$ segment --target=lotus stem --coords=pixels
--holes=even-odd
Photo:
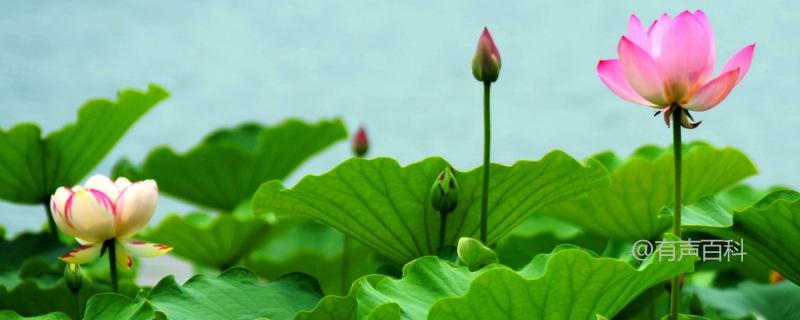
[[[352,238],[345,234],[343,235],[341,268],[340,272],[341,280],[341,294],[345,296],[348,292],[350,287],[350,283],[348,282],[349,276],[349,272],[352,247]]]
[[[48,222],[49,229],[50,233],[53,237],[54,238],[58,238],[58,228],[52,214],[51,208],[49,204],[49,201],[45,200],[44,204],[46,211]]]
[[[681,214],[682,168],[682,153],[681,130],[681,118],[683,110],[678,104],[672,104],[672,111],[673,144],[674,154],[674,192],[673,221],[673,233],[681,240]],[[677,320],[679,315],[680,291],[680,283],[679,279],[681,275],[678,275],[671,280],[670,305],[670,320]]]
[[[490,140],[491,136],[490,115],[490,90],[491,82],[487,81],[484,81],[484,146],[483,169],[483,177],[481,211],[480,240],[485,244],[487,244],[488,224],[488,200],[490,171]]]
[[[118,276],[117,271],[116,256],[115,239],[110,239],[105,241],[104,245],[108,251],[110,277],[110,279],[112,290],[114,293],[118,293]]]

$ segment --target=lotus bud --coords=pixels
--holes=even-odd
[[[70,291],[74,294],[80,291],[83,282],[83,278],[79,264],[68,263],[65,268],[64,277],[66,285]]]
[[[445,215],[451,212],[457,207],[459,187],[452,170],[450,166],[447,166],[438,176],[430,191],[432,204],[433,208],[443,215]]]
[[[360,126],[353,138],[352,143],[352,149],[355,156],[360,157],[365,156],[369,148],[369,144],[367,135],[364,126]]]
[[[472,65],[473,74],[476,80],[483,82],[495,82],[498,78],[501,65],[501,60],[499,52],[487,28],[484,28],[483,32],[479,40],[476,52],[473,58]]]

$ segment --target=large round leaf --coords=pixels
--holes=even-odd
[[[92,170],[113,147],[129,128],[145,113],[168,95],[165,90],[155,85],[150,85],[147,92],[132,90],[121,91],[116,102],[106,99],[97,99],[88,101],[79,109],[77,121],[49,134],[42,139],[40,128],[34,124],[27,123],[19,124],[6,131],[0,130],[0,199],[21,203],[47,203],[51,194],[60,186],[73,185]]]
[[[732,288],[723,289],[710,287],[689,287],[687,293],[696,294],[701,304],[704,314],[714,319],[796,319],[800,308],[800,287],[788,281],[783,281],[776,284],[761,284],[750,282],[743,282]]]
[[[571,247],[560,247],[550,254],[539,255],[519,272],[497,264],[474,271],[431,256],[419,258],[406,265],[401,279],[377,275],[360,278],[346,297],[329,296],[322,299],[315,309],[298,314],[297,319],[480,319],[590,319],[598,315],[612,317],[631,301],[648,288],[683,272],[691,271],[696,257],[672,262],[652,256],[637,268],[623,261],[595,256],[582,249]]]
[[[267,241],[246,258],[245,265],[260,276],[269,279],[274,279],[291,272],[300,272],[311,275],[319,281],[323,291],[327,294],[345,294],[353,281],[361,276],[372,273],[380,266],[379,261],[370,249],[357,241],[346,237],[336,229],[321,223],[304,219],[282,220],[270,229]]]
[[[12,289],[0,284],[0,310],[10,309],[24,316],[34,316],[43,315],[54,312],[60,312],[68,315],[74,319],[79,318],[89,298],[98,293],[110,291],[110,287],[101,283],[84,281],[80,291],[75,295],[68,289],[63,280],[48,284],[41,284],[35,279],[25,279]],[[128,281],[120,281],[120,292],[129,296],[134,296],[139,289],[132,283]]]
[[[157,310],[164,313],[169,320],[196,319],[216,319],[247,320],[260,318],[279,319],[288,319],[294,316],[298,311],[311,308],[318,302],[322,295],[318,285],[314,279],[302,274],[291,274],[269,282],[260,282],[252,272],[243,268],[232,268],[215,278],[202,275],[196,275],[180,286],[171,275],[163,279],[147,294],[147,301]]]
[[[779,272],[785,277],[796,283],[800,283],[800,248],[792,244],[800,243],[800,193],[793,191],[784,190],[771,193],[754,205],[746,209],[729,213],[720,206],[713,197],[706,197],[694,204],[686,207],[682,222],[685,230],[709,233],[722,239],[731,240],[743,243],[743,250],[746,254],[745,258],[752,256],[759,259],[769,267]]]
[[[660,148],[648,145],[639,149],[624,162],[611,153],[605,153],[592,157],[604,164],[611,172],[611,186],[592,190],[587,197],[565,202],[546,208],[543,212],[576,224],[590,232],[611,239],[625,241],[650,240],[659,238],[661,233],[668,229],[672,222],[672,216],[662,211],[665,207],[673,202],[674,183],[673,172],[673,155],[670,148]],[[749,159],[740,151],[730,148],[719,149],[703,143],[695,142],[684,146],[683,171],[683,187],[682,200],[684,204],[691,204],[704,196],[714,194],[755,173],[756,169]]]
[[[435,254],[438,248],[439,214],[433,210],[429,197],[429,190],[436,177],[448,165],[442,158],[430,158],[403,168],[393,159],[380,158],[371,160],[353,159],[346,161],[324,175],[306,177],[291,189],[284,189],[278,181],[265,182],[253,198],[253,211],[258,214],[275,213],[291,216],[305,216],[315,218],[338,229],[398,263],[403,263],[424,255]],[[489,196],[488,243],[495,242],[522,222],[528,214],[544,206],[577,197],[594,188],[607,184],[606,171],[598,165],[585,167],[563,152],[557,151],[548,154],[539,161],[520,161],[511,166],[492,164]],[[460,186],[458,207],[448,215],[445,239],[446,244],[454,245],[457,239],[463,236],[477,237],[479,230],[482,169],[455,173]]]
[[[525,221],[497,243],[494,249],[497,253],[501,263],[514,269],[522,267],[530,262],[532,258],[539,254],[551,252],[555,248],[563,244],[569,244],[588,249],[595,252],[602,252],[608,242],[601,237],[587,233],[578,227],[550,216],[534,214],[528,217]]]
[[[11,310],[4,310],[0,312],[0,319],[11,320],[73,320],[69,316],[63,313],[59,312],[55,312],[37,316],[27,317],[20,316],[19,314]]]
[[[218,270],[225,270],[233,266],[255,249],[267,238],[270,225],[262,216],[255,217],[250,214],[221,214],[214,217],[202,212],[195,212],[185,216],[174,214],[167,217],[156,227],[144,233],[142,237],[150,241],[167,244],[174,247],[173,254],[199,265],[216,268]]]
[[[153,320],[156,316],[155,312],[150,304],[145,300],[138,297],[136,301],[126,296],[113,293],[101,293],[91,297],[87,303],[84,315],[84,319],[88,320],[93,319],[137,320]]]
[[[273,179],[284,179],[305,160],[348,136],[342,120],[322,120],[314,125],[297,120],[288,120],[271,127],[266,127],[256,124],[246,124],[230,129],[219,130],[206,137],[200,144],[183,154],[178,153],[166,146],[155,149],[148,156],[140,169],[123,160],[115,169],[115,175],[134,175],[140,178],[151,178],[158,181],[160,190],[168,194],[203,206],[228,212],[233,210],[241,203],[250,199],[261,183]]]

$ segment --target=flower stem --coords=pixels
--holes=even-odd
[[[109,265],[111,286],[114,293],[118,293],[118,276],[117,271],[116,256],[115,239],[110,239],[105,241],[104,245],[108,251]]]
[[[446,222],[447,214],[440,213],[440,221],[439,242],[439,250],[440,250],[444,247],[445,243]]]
[[[54,238],[58,238],[58,229],[55,221],[52,214],[51,208],[47,200],[46,202],[45,200],[44,204],[46,211],[48,222],[49,229],[50,233],[53,237]]]
[[[481,211],[480,240],[485,244],[487,244],[488,214],[488,199],[490,171],[490,139],[491,135],[490,120],[490,90],[491,82],[485,81],[484,84],[484,146],[483,169],[483,177]]]
[[[681,236],[681,209],[682,173],[682,153],[681,130],[681,118],[683,110],[679,105],[673,103],[672,108],[673,145],[674,155],[674,192],[673,221],[673,232],[680,240]],[[680,284],[679,282],[680,274],[671,280],[670,305],[670,320],[678,320],[680,293]]]
[[[351,256],[352,246],[352,239],[348,235],[344,234],[343,236],[341,268],[340,272],[341,280],[341,286],[340,290],[342,295],[347,295],[350,287],[350,283],[348,282]]]

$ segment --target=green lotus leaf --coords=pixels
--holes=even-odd
[[[695,315],[679,314],[678,316],[678,320],[710,320],[709,318],[701,316]],[[671,319],[669,314],[661,318],[661,320],[669,320]]]
[[[754,205],[746,209],[729,213],[718,204],[714,197],[706,197],[694,204],[686,207],[685,213],[682,217],[683,230],[708,233],[722,239],[742,242],[746,258],[753,256],[788,279],[796,283],[800,283],[800,248],[791,244],[800,243],[800,193],[794,191],[784,190],[771,193]]]
[[[737,210],[741,211],[750,207],[755,204],[768,195],[778,191],[790,190],[792,189],[784,186],[775,186],[763,189],[744,184],[740,184],[716,194],[715,199],[718,204],[727,211],[730,212]]]
[[[291,272],[301,272],[312,276],[318,280],[324,292],[328,294],[345,294],[353,281],[361,276],[373,273],[380,265],[380,261],[368,247],[350,238],[345,238],[343,234],[329,226],[315,221],[295,219],[282,220],[271,228],[267,241],[246,258],[245,265],[260,276],[269,279],[274,279]]]
[[[127,320],[153,320],[156,316],[155,312],[150,304],[146,300],[142,299],[133,300],[127,296],[111,293],[101,293],[91,297],[88,301],[86,306],[86,310],[84,314],[84,319],[104,319]]]
[[[564,249],[549,255],[540,255],[518,273],[501,267],[476,276],[465,295],[441,299],[431,306],[428,319],[587,319],[600,315],[610,318],[650,287],[684,272],[691,271],[696,257],[686,258],[673,262],[653,256],[641,264],[637,270],[625,262],[611,258],[595,257],[585,251],[576,249]],[[674,241],[678,239],[671,235],[667,239]]]
[[[372,318],[385,311],[384,318],[389,319],[589,319],[599,314],[610,318],[648,288],[684,272],[691,271],[696,256],[672,262],[653,255],[636,268],[621,260],[596,256],[582,249],[563,245],[551,253],[539,255],[518,272],[497,263],[475,271],[432,256],[421,257],[405,265],[401,279],[380,275],[365,276],[356,281],[347,297],[329,296],[322,299],[314,310],[299,313],[296,319],[355,319]],[[668,235],[668,240],[675,241],[675,236]]]
[[[321,299],[317,305],[311,311],[302,311],[295,316],[295,320],[358,320],[358,304],[354,296],[360,286],[360,281],[364,281],[369,277],[364,277],[354,282],[353,288],[347,296],[328,295]],[[372,276],[375,277],[383,277],[381,276]]]
[[[776,284],[761,284],[747,281],[739,284],[735,287],[723,289],[711,287],[689,287],[686,293],[696,294],[701,302],[703,314],[713,319],[796,319],[800,306],[800,287],[788,281],[783,281]]]
[[[525,221],[497,243],[494,249],[498,256],[501,263],[513,269],[518,269],[529,263],[536,255],[550,252],[559,245],[569,244],[588,249],[594,252],[602,252],[606,246],[607,239],[584,232],[581,228],[546,215],[532,214]]]
[[[158,226],[144,233],[141,237],[149,241],[167,244],[175,248],[171,253],[199,265],[210,267],[220,270],[225,270],[235,265],[259,246],[267,238],[270,225],[263,216],[255,217],[251,214],[222,214],[214,216],[201,212],[195,212],[184,216],[173,214],[164,218]]]
[[[473,271],[481,268],[489,264],[498,263],[498,258],[496,253],[481,243],[479,240],[465,237],[458,240],[457,252],[459,259],[468,266],[469,270]]]
[[[0,319],[13,320],[73,320],[69,316],[63,313],[59,312],[50,313],[43,315],[27,317],[24,317],[11,310],[4,310],[0,312]]]
[[[5,264],[16,267],[20,267],[25,260],[34,257],[38,257],[44,260],[56,261],[56,259],[71,249],[56,238],[55,238],[48,232],[40,232],[36,233],[26,232],[18,235],[12,239],[7,239],[0,237],[0,265]]]
[[[168,95],[165,90],[155,85],[150,85],[147,91],[126,90],[120,91],[117,102],[106,99],[97,99],[88,101],[79,109],[77,121],[49,134],[43,138],[39,126],[29,123],[19,124],[6,131],[0,130],[0,199],[18,203],[47,203],[51,194],[60,186],[74,185],[91,171],[113,147],[131,126],[145,113]]]
[[[673,201],[673,155],[670,148],[660,148],[653,146],[647,146],[639,149],[624,162],[611,153],[605,153],[592,157],[607,166],[611,173],[611,186],[592,190],[587,197],[565,202],[546,208],[542,212],[578,225],[587,231],[611,239],[625,241],[634,241],[642,239],[656,239],[671,226],[672,216],[661,211]],[[732,148],[716,148],[704,143],[694,142],[684,146],[682,203],[690,205],[704,196],[714,194],[757,172],[750,160],[741,152]]]
[[[266,182],[253,197],[253,209],[256,214],[274,213],[285,216],[303,216],[319,219],[372,248],[380,254],[398,263],[404,263],[420,256],[435,254],[438,248],[439,214],[433,210],[429,197],[430,186],[447,163],[442,158],[429,158],[402,168],[393,158],[349,159],[327,173],[319,176],[307,176],[291,189],[286,189],[277,181]],[[577,197],[596,187],[605,185],[608,181],[606,172],[599,164],[586,168],[560,150],[548,154],[539,161],[520,161],[511,166],[493,164],[489,199],[488,244],[494,243],[522,222],[528,214],[547,205]],[[477,237],[479,232],[481,167],[471,171],[454,173],[460,186],[457,208],[448,215],[445,243],[453,246],[459,237]]]
[[[347,132],[342,120],[322,120],[314,125],[297,120],[288,120],[271,127],[267,127],[250,123],[233,128],[216,131],[205,138],[200,144],[183,154],[178,154],[167,146],[157,148],[149,154],[140,168],[137,168],[125,159],[117,166],[114,175],[135,174],[140,178],[151,178],[158,181],[159,189],[165,193],[202,206],[230,212],[244,201],[248,201],[262,182],[273,179],[284,179],[308,158],[347,137]]]
[[[111,291],[109,287],[102,283],[85,281],[76,296],[68,289],[63,280],[48,284],[41,284],[34,279],[25,279],[12,288],[0,284],[0,310],[8,309],[27,317],[44,315],[55,312],[61,312],[73,319],[79,319],[89,298],[98,293]],[[130,297],[135,296],[140,289],[127,279],[119,283],[120,293]]]
[[[58,258],[75,246],[79,246],[76,241],[73,246],[68,246],[56,239],[48,232],[37,233],[22,233],[12,240],[0,240],[0,285],[5,286],[9,291],[26,281],[30,281],[43,288],[53,286],[63,277],[65,266]],[[106,259],[99,259],[89,264],[85,264],[81,267],[85,277],[91,278],[96,283],[107,286],[108,272],[108,263]],[[119,277],[123,280],[131,280],[135,278],[138,265],[131,269],[120,268]]]
[[[169,320],[194,319],[254,319],[258,318],[281,319],[290,319],[299,311],[313,308],[320,299],[322,295],[317,283],[313,278],[298,273],[287,275],[270,282],[260,282],[252,272],[244,268],[234,267],[215,278],[197,274],[182,285],[178,284],[172,275],[162,279],[147,295],[146,300],[157,310],[165,314]]]

